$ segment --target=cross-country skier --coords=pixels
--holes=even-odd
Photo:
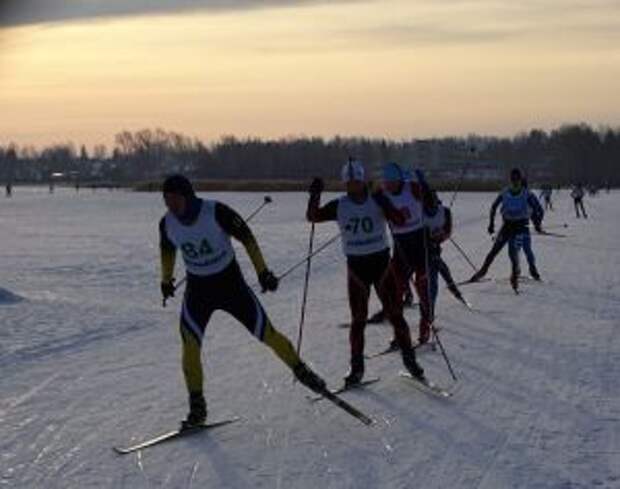
[[[429,290],[431,305],[431,317],[434,321],[436,303],[439,287],[438,278],[440,274],[451,292],[459,301],[467,305],[466,301],[457,286],[452,276],[450,269],[441,256],[441,243],[450,238],[452,231],[452,214],[450,209],[444,206],[434,190],[429,190],[424,193],[423,206],[423,217],[427,233],[424,243],[427,255],[425,259],[428,263]],[[392,340],[386,351],[396,351],[398,347],[396,340]]]
[[[271,348],[284,363],[291,368],[298,379],[309,388],[319,393],[325,390],[325,383],[301,361],[290,341],[275,329],[259,301],[245,281],[235,257],[230,236],[242,243],[251,259],[263,291],[275,291],[278,286],[278,280],[266,265],[260,249],[251,231],[242,218],[233,210],[221,202],[200,199],[196,196],[189,180],[181,175],[172,175],[165,180],[163,186],[163,197],[168,211],[160,221],[161,289],[164,300],[174,296],[175,289],[173,275],[177,248],[180,249],[185,264],[187,279],[180,320],[180,330],[182,341],[182,366],[189,397],[189,412],[183,426],[190,426],[202,423],[206,420],[207,410],[203,390],[203,373],[201,361],[201,348],[204,331],[213,312],[217,310],[226,311],[244,325],[251,334]]]
[[[544,209],[547,210],[553,210],[553,206],[552,201],[551,199],[553,190],[552,191],[552,186],[549,184],[544,184],[541,189],[540,196],[544,201]]]
[[[449,239],[452,233],[452,214],[450,209],[442,204],[435,191],[430,191],[425,194],[424,205],[424,219],[429,234],[428,239],[429,273],[432,315],[434,317],[435,306],[438,293],[438,276],[441,275],[448,287],[451,293],[460,301],[466,304],[465,300],[457,286],[453,278],[449,268],[441,256],[441,244],[448,239]]]
[[[523,186],[523,178],[520,170],[516,168],[511,171],[510,176],[511,186],[500,193],[492,205],[488,230],[489,234],[494,235],[494,222],[497,209],[501,204],[501,212],[503,219],[503,224],[495,239],[494,245],[486,257],[482,266],[470,279],[471,283],[481,279],[487,272],[494,259],[507,242],[509,246],[509,253],[512,269],[510,280],[513,288],[517,289],[520,270],[518,253],[523,244],[531,240],[528,223],[531,217],[536,231],[540,232],[544,212],[538,200],[533,193]],[[533,277],[539,276],[534,261],[530,265],[530,272]]]
[[[405,217],[404,222],[389,222],[394,242],[393,268],[397,275],[399,285],[402,289],[415,273],[415,289],[420,301],[420,315],[418,345],[428,342],[430,336],[431,312],[428,283],[425,228],[423,214],[423,205],[424,193],[430,191],[421,173],[417,172],[415,178],[406,179],[404,170],[396,163],[392,162],[385,165],[383,169],[383,184],[386,196],[394,207]]]
[[[580,219],[580,210],[586,220],[588,216],[587,216],[583,202],[583,200],[585,193],[582,183],[577,183],[573,188],[571,192],[571,196],[574,201],[574,205],[576,213],[576,217]]]
[[[343,251],[347,260],[348,286],[349,303],[351,312],[350,343],[351,352],[350,369],[345,379],[345,385],[353,385],[362,381],[364,373],[364,332],[367,320],[370,289],[373,286],[392,325],[402,353],[403,362],[408,371],[417,378],[423,380],[423,369],[418,365],[411,342],[409,328],[403,316],[402,295],[389,265],[390,257],[386,226],[386,218],[391,221],[402,222],[403,218],[399,212],[391,206],[388,199],[380,192],[371,194],[365,180],[364,169],[360,162],[351,160],[342,168],[342,180],[346,186],[346,194],[320,207],[320,200],[323,184],[322,179],[314,179],[309,188],[310,196],[307,211],[307,219],[311,222],[337,221],[341,232]]]

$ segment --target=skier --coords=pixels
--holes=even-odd
[[[553,207],[551,199],[552,194],[553,190],[552,191],[552,186],[548,184],[546,184],[542,186],[540,196],[544,201],[544,206],[545,211],[548,210],[553,210]]]
[[[364,374],[364,332],[367,321],[370,287],[373,286],[392,325],[401,350],[403,362],[408,371],[416,378],[424,380],[424,370],[418,365],[412,345],[408,326],[403,316],[402,295],[390,267],[390,254],[386,229],[386,218],[391,221],[402,222],[403,218],[399,212],[391,206],[388,199],[380,192],[370,193],[365,180],[364,169],[360,162],[351,160],[342,168],[342,180],[346,186],[346,194],[320,207],[320,198],[324,187],[322,179],[314,178],[309,189],[310,194],[306,216],[309,222],[318,223],[328,221],[337,221],[342,237],[342,246],[347,262],[349,306],[351,311],[350,344],[351,352],[350,369],[345,379],[345,385],[350,386],[361,382]]]
[[[422,173],[417,171],[414,178],[407,179],[404,170],[396,163],[392,162],[385,165],[383,169],[383,184],[386,196],[394,207],[400,211],[405,218],[404,222],[389,222],[394,242],[394,252],[391,265],[398,277],[398,284],[402,291],[415,272],[415,289],[420,301],[420,315],[418,344],[425,344],[430,339],[431,310],[428,285],[425,226],[423,216],[423,201],[425,193],[430,191]]]
[[[526,243],[527,247],[531,239],[528,224],[531,219],[537,232],[541,232],[541,226],[544,212],[538,200],[533,193],[523,186],[523,178],[521,172],[518,168],[514,168],[510,174],[511,186],[500,193],[492,205],[488,230],[489,234],[494,235],[494,222],[497,209],[501,203],[501,212],[504,222],[495,239],[494,245],[486,257],[481,268],[470,278],[469,282],[476,282],[486,275],[491,264],[506,243],[509,243],[509,254],[512,267],[512,271],[510,279],[512,287],[517,290],[520,272],[518,251]],[[529,263],[531,276],[540,278],[534,260]]]
[[[11,197],[12,195],[12,185],[9,181],[9,183],[7,183],[5,188],[6,192],[6,197]]]
[[[452,231],[452,217],[451,210],[444,206],[434,190],[429,190],[424,193],[423,212],[426,233],[424,244],[426,251],[425,259],[428,263],[428,292],[430,299],[430,311],[431,323],[434,319],[436,302],[439,288],[438,279],[440,274],[451,292],[461,303],[468,304],[453,279],[450,269],[441,256],[441,243],[450,238]],[[385,352],[398,350],[398,344],[394,338]]]
[[[297,354],[289,340],[275,329],[257,298],[246,283],[236,259],[230,238],[232,236],[243,244],[257,273],[263,291],[275,291],[278,286],[278,280],[266,265],[260,249],[251,231],[242,218],[233,210],[221,202],[200,199],[196,196],[189,180],[181,175],[172,175],[165,180],[163,186],[163,197],[168,211],[160,221],[161,289],[164,301],[174,296],[175,290],[173,275],[177,249],[181,250],[187,274],[187,284],[184,295],[180,321],[180,330],[182,341],[182,363],[184,376],[189,395],[189,412],[182,426],[187,427],[203,423],[207,414],[206,402],[203,394],[203,374],[201,360],[201,345],[205,329],[213,311],[220,310],[228,312],[246,327],[251,334],[271,348],[284,363],[291,368],[299,381],[317,393],[325,391],[325,382],[307,367]]]
[[[577,183],[573,188],[571,192],[571,196],[574,201],[574,205],[576,213],[576,217],[580,219],[580,210],[586,220],[588,216],[587,216],[583,202],[583,199],[585,194],[584,189],[582,183]]]
[[[467,304],[456,284],[453,278],[449,268],[441,256],[441,243],[449,239],[452,233],[452,214],[450,209],[442,204],[435,191],[430,191],[425,194],[424,208],[424,219],[429,232],[428,240],[430,295],[433,318],[438,292],[438,275],[442,276],[452,294],[460,301]]]

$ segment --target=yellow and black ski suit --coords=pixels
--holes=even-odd
[[[182,341],[182,363],[185,380],[189,393],[201,393],[203,389],[203,373],[201,361],[201,349],[202,339],[208,322],[213,312],[219,309],[228,312],[246,327],[248,331],[270,347],[279,358],[293,370],[301,361],[289,340],[275,329],[257,298],[245,281],[235,258],[221,271],[208,275],[196,275],[188,272],[180,320],[180,330]],[[215,219],[221,230],[241,242],[244,246],[258,275],[267,268],[260,249],[251,231],[244,221],[234,210],[222,203],[215,201]],[[169,283],[173,276],[177,248],[169,237],[166,228],[166,217],[160,221],[161,278],[163,283]],[[204,201],[196,199],[195,205],[204,205]],[[197,212],[196,219],[201,215]],[[195,224],[191,221],[188,226]]]

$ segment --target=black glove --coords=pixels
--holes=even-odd
[[[312,181],[309,187],[309,192],[311,196],[314,196],[319,195],[323,192],[324,188],[324,183],[322,179],[318,177],[315,177]]]
[[[492,223],[490,223],[488,227],[488,233],[491,235],[495,234],[494,233],[494,224]]]
[[[258,276],[259,282],[261,286],[263,292],[270,291],[274,291],[278,289],[279,279],[269,270],[265,268]]]
[[[168,282],[161,282],[161,291],[163,298],[164,302],[169,298],[174,297],[175,289],[174,282],[175,278],[173,278]]]

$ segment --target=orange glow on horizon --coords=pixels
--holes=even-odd
[[[546,30],[539,26],[544,24],[506,2],[490,2],[496,7],[483,9],[475,2],[450,9],[425,1],[416,5],[404,0],[350,4],[316,5],[258,10],[128,18],[22,27],[0,30],[0,144],[11,142],[40,145],[69,140],[85,144],[112,143],[114,134],[124,129],[160,127],[212,141],[227,133],[239,136],[278,137],[290,135],[360,135],[401,138],[470,133],[511,134],[534,127],[550,128],[570,121],[617,125],[620,120],[620,97],[614,83],[620,79],[620,37],[613,29],[620,19],[608,12],[550,12]]]

